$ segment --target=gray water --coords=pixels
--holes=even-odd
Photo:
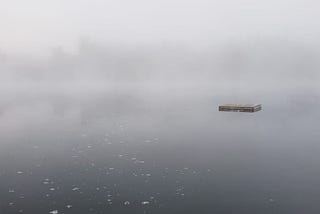
[[[146,97],[127,94],[102,93],[82,95],[64,95],[60,94],[38,95],[11,95],[1,97],[0,109],[0,214],[25,213],[29,214],[52,213],[66,214],[109,213],[140,213],[161,214],[166,213],[233,214],[281,214],[320,213],[320,146],[319,142],[320,130],[319,95],[308,90],[298,90],[291,93],[275,93],[253,94],[237,97],[237,101],[250,99],[262,104],[263,110],[255,113],[217,112],[220,103],[232,103],[235,96],[210,94],[205,96],[181,95],[158,95]]]

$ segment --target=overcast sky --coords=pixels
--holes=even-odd
[[[318,26],[320,4],[318,1],[278,0],[183,0],[95,0],[0,0],[0,49],[8,53],[12,52],[33,53],[45,51],[57,46],[61,46],[68,50],[74,50],[81,39],[85,38],[101,42],[120,44],[137,44],[178,43],[192,45],[201,47],[206,45],[223,41],[236,40],[246,40],[253,39],[262,40],[266,39],[299,40],[306,42],[316,42],[320,35],[320,30]]]

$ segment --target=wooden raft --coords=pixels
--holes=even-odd
[[[226,104],[224,105],[220,105],[219,107],[219,111],[223,111],[240,112],[256,112],[261,110],[262,109],[261,104],[246,104],[242,105],[236,104]]]

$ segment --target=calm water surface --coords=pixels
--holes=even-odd
[[[15,214],[19,213],[36,214],[48,213],[57,214],[119,213],[182,214],[236,214],[279,213],[283,214],[320,213],[320,130],[319,95],[308,93],[293,94],[267,94],[251,97],[237,97],[236,101],[256,101],[263,104],[263,110],[256,113],[239,113],[217,112],[218,103],[229,103],[236,99],[231,96],[156,96],[145,98],[127,95],[112,95],[104,94],[75,96],[71,95],[8,96],[1,98],[0,111],[0,214]]]

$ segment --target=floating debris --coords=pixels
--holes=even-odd
[[[129,201],[125,201],[124,204],[125,205],[130,205],[130,202]]]
[[[137,160],[135,161],[134,162],[134,163],[138,163],[142,164],[146,162],[142,160]]]
[[[261,110],[262,109],[261,104],[246,104],[242,105],[234,104],[226,104],[224,105],[220,105],[219,107],[219,111],[223,111],[240,112],[256,112]]]
[[[68,205],[66,206],[68,209],[72,208],[72,205]]]
[[[141,202],[142,205],[146,205],[150,203],[149,201],[145,201]]]
[[[58,210],[53,210],[48,213],[52,214],[58,214]]]

